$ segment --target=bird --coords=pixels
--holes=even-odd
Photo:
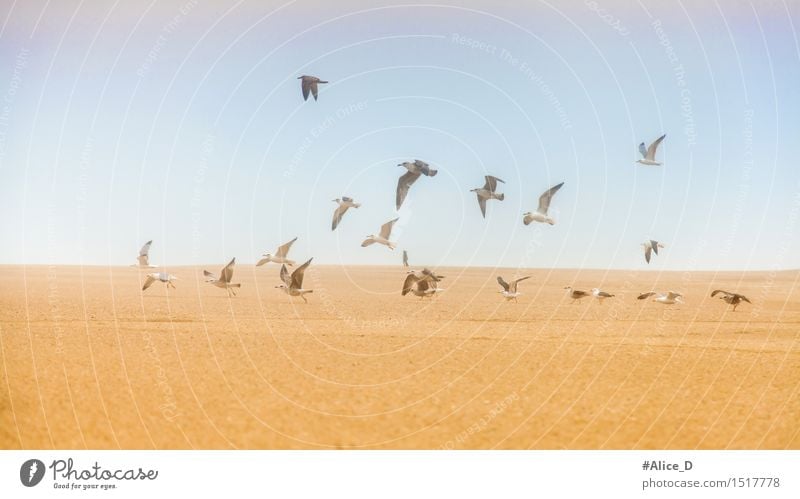
[[[733,311],[735,312],[738,305],[743,301],[749,303],[751,303],[749,299],[743,295],[737,293],[733,293],[722,290],[714,290],[711,294],[711,298],[721,293],[720,299],[733,306]]]
[[[404,162],[397,165],[405,167],[408,171],[398,179],[396,194],[396,209],[399,210],[407,195],[410,187],[421,175],[432,177],[438,173],[439,170],[431,169],[428,164],[415,158],[414,162]]]
[[[655,255],[658,255],[658,248],[665,248],[662,244],[654,240],[648,240],[641,244],[643,245],[646,262],[649,264],[651,257],[651,253],[655,253]]]
[[[306,304],[308,301],[304,295],[313,292],[313,290],[303,289],[302,285],[305,271],[313,259],[313,257],[294,270],[290,276],[285,264],[281,266],[280,277],[284,284],[279,285],[274,287],[281,289],[290,296],[300,296]]]
[[[616,295],[610,294],[608,293],[603,291],[598,288],[593,288],[592,291],[592,296],[598,300],[598,304],[599,302],[601,305],[604,299],[613,297]]]
[[[403,266],[407,268],[408,266],[409,268],[408,255],[408,254],[406,250],[403,250]]]
[[[151,240],[145,243],[140,250],[137,259],[137,264],[131,266],[142,268],[154,268],[157,266],[149,264],[149,251],[153,241]]]
[[[310,91],[316,101],[318,97],[318,84],[325,84],[329,81],[324,81],[314,76],[304,75],[297,78],[301,80],[301,86],[304,100],[307,101]]]
[[[420,271],[408,271],[407,276],[404,282],[401,294],[403,297],[410,292],[420,298],[431,297],[444,290],[437,285],[445,276],[438,275],[426,268]]]
[[[662,163],[655,161],[655,157],[659,144],[666,138],[666,133],[653,142],[649,147],[645,148],[645,144],[643,141],[639,146],[639,150],[643,157],[643,159],[636,160],[637,162],[644,165],[653,166],[661,166]]]
[[[338,206],[334,212],[331,230],[335,230],[340,222],[343,216],[349,208],[358,208],[362,205],[359,203],[355,203],[353,199],[348,197],[337,198],[332,201],[338,203]]]
[[[179,279],[175,276],[165,272],[159,272],[157,273],[152,273],[148,274],[144,283],[142,287],[142,291],[143,291],[150,287],[154,282],[159,281],[165,283],[167,288],[172,287],[174,290],[176,287],[172,281]]]
[[[517,291],[518,283],[522,281],[530,278],[532,276],[526,276],[513,280],[508,284],[500,275],[497,278],[498,283],[502,286],[503,290],[499,291],[507,301],[512,301],[517,302],[517,298],[522,294]]]
[[[649,298],[647,297],[655,296],[652,301],[668,305],[679,303],[684,303],[682,294],[669,291],[666,294],[662,293],[653,292],[649,292],[641,294],[636,298],[639,300],[643,300]]]
[[[565,184],[563,182],[552,187],[543,193],[539,198],[539,204],[536,213],[528,212],[523,215],[523,221],[525,225],[529,225],[532,221],[554,225],[555,221],[548,215],[548,211],[553,195]]]
[[[495,193],[497,186],[497,182],[505,183],[503,180],[493,176],[487,175],[485,178],[485,185],[481,188],[470,189],[470,192],[475,192],[477,196],[478,202],[483,216],[485,219],[486,209],[486,201],[490,199],[496,199],[500,201],[504,201],[504,193]]]
[[[228,293],[229,296],[236,296],[236,293],[233,288],[241,288],[241,283],[231,283],[235,262],[235,256],[221,271],[219,276],[205,270],[203,272],[207,282],[217,287],[225,289]]]
[[[267,263],[271,262],[285,264],[290,266],[294,265],[295,261],[288,259],[287,256],[290,249],[293,244],[297,239],[297,236],[294,239],[278,247],[275,255],[274,256],[268,253],[262,255],[263,257],[257,262],[256,266],[261,266]]]
[[[573,300],[572,304],[585,297],[591,296],[588,292],[573,289],[571,286],[566,286],[564,289],[569,291],[569,295]]]
[[[372,235],[367,236],[360,246],[364,247],[369,246],[375,243],[381,244],[386,246],[393,250],[395,249],[396,245],[389,240],[394,223],[400,218],[398,217],[382,225],[378,236]]]

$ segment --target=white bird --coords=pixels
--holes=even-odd
[[[529,225],[532,221],[554,225],[555,221],[548,215],[548,211],[553,195],[563,186],[564,182],[552,187],[543,193],[540,197],[538,207],[536,212],[528,212],[523,215],[523,221],[525,225]]]
[[[408,256],[407,251],[405,250],[403,250],[403,266],[405,267],[409,267]]]
[[[721,293],[720,299],[733,306],[733,311],[735,312],[738,305],[743,301],[749,303],[751,303],[749,299],[743,295],[737,293],[733,293],[722,290],[714,290],[711,294],[711,298]]]
[[[175,289],[176,287],[172,281],[179,279],[175,276],[165,272],[160,272],[158,273],[152,273],[148,274],[142,288],[142,292],[143,291],[150,287],[154,282],[159,281],[165,283],[167,288],[173,287],[171,288]]]
[[[603,291],[598,288],[593,288],[592,291],[592,296],[598,300],[598,304],[599,302],[601,305],[604,299],[613,297],[616,295],[610,294],[608,293]]]
[[[410,292],[420,298],[431,297],[439,292],[443,291],[443,288],[439,288],[438,284],[445,276],[438,275],[426,268],[421,271],[409,271],[403,285],[401,295],[404,296]]]
[[[652,301],[668,305],[679,303],[681,304],[685,302],[682,299],[684,295],[670,291],[665,294],[653,292],[649,292],[641,294],[636,298],[639,300],[643,300],[649,298],[647,297],[655,296]]]
[[[400,218],[398,217],[382,225],[378,237],[372,234],[366,237],[366,239],[362,242],[361,246],[364,247],[371,245],[375,243],[381,244],[386,246],[393,250],[396,246],[394,242],[389,241],[393,225]]]
[[[512,281],[508,284],[500,275],[497,278],[498,283],[502,286],[503,289],[499,291],[504,297],[508,302],[512,300],[516,303],[518,297],[523,293],[517,292],[517,287],[519,282],[530,278],[532,276],[525,276]]]
[[[329,81],[323,81],[318,78],[319,77],[304,75],[297,78],[297,79],[301,79],[301,87],[304,99],[307,101],[310,91],[316,101],[318,97],[318,84],[325,84]]]
[[[280,277],[284,284],[279,285],[274,287],[281,289],[290,296],[300,296],[306,304],[308,302],[304,295],[313,292],[313,290],[305,289],[302,287],[305,269],[310,265],[313,258],[310,259],[293,271],[291,277],[285,265],[282,265],[280,273]]]
[[[231,283],[235,262],[235,258],[233,258],[221,271],[219,276],[205,270],[203,272],[207,282],[217,287],[225,289],[228,293],[229,296],[236,296],[236,293],[233,288],[241,288],[241,283]]]
[[[337,202],[338,206],[334,212],[333,216],[332,225],[332,230],[335,230],[342,218],[349,208],[358,208],[362,205],[359,203],[355,203],[353,199],[348,197],[343,196],[341,199],[339,198],[333,200],[333,202]]]
[[[655,157],[657,149],[660,144],[664,139],[666,135],[664,134],[653,142],[649,147],[645,148],[645,144],[643,141],[639,146],[639,150],[643,157],[643,159],[637,160],[637,162],[644,165],[653,166],[660,166],[663,164],[656,161]]]
[[[660,243],[654,240],[648,240],[650,241],[645,241],[642,245],[644,249],[644,253],[645,257],[647,263],[649,263],[651,258],[651,253],[658,255],[658,248],[664,248],[663,244]]]
[[[149,251],[153,241],[151,240],[145,243],[140,250],[137,259],[138,263],[131,266],[142,268],[154,268],[157,266],[149,264]]]
[[[571,303],[575,303],[581,299],[590,296],[590,293],[580,290],[575,290],[570,286],[566,286],[564,289],[569,291],[569,295],[573,302]]]
[[[267,263],[271,262],[289,265],[290,266],[294,265],[295,262],[287,257],[289,251],[294,242],[297,240],[297,236],[294,239],[278,247],[275,255],[274,256],[268,253],[262,255],[263,257],[257,262],[256,266],[261,266]]]
[[[497,182],[505,183],[503,180],[496,177],[487,175],[485,178],[485,185],[481,188],[471,189],[470,192],[475,192],[477,196],[478,202],[483,216],[485,219],[486,207],[486,201],[490,199],[496,199],[500,201],[504,201],[504,193],[495,193],[497,186]]]
[[[413,162],[404,162],[397,165],[405,167],[408,171],[398,179],[396,194],[396,209],[399,210],[407,195],[410,187],[421,175],[432,177],[438,173],[439,170],[431,169],[428,164],[417,159]]]

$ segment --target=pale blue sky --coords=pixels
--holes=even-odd
[[[444,2],[437,6],[378,2],[213,2],[184,0],[175,2],[18,2],[0,7],[0,157],[1,263],[129,264],[144,241],[153,238],[152,262],[169,265],[255,261],[260,254],[298,235],[292,256],[321,263],[398,264],[401,252],[380,247],[360,248],[361,240],[395,215],[394,192],[402,160],[421,158],[440,170],[438,177],[420,179],[411,189],[393,236],[416,264],[654,269],[767,269],[800,267],[800,117],[800,52],[795,31],[800,7],[794,3],[616,1],[534,2]],[[561,181],[566,183],[553,202],[556,226],[522,226],[522,212],[535,209],[540,192]],[[470,189],[481,185],[486,173],[505,179],[506,201],[489,203],[485,221]],[[663,133],[668,135],[659,152],[664,167],[636,165],[638,142],[650,142]],[[330,231],[333,198],[349,194],[364,205],[348,213],[335,233]],[[314,74],[332,82],[321,87],[319,102],[303,102],[296,76]],[[647,267],[638,245],[648,237],[664,241],[665,251]]]

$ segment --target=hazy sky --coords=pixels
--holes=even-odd
[[[158,264],[224,263],[235,255],[242,264],[298,235],[292,256],[321,263],[399,264],[401,249],[408,249],[412,264],[661,269],[779,269],[800,267],[800,52],[795,26],[800,26],[798,2],[526,1],[440,2],[436,5],[364,1],[328,2],[97,1],[51,2],[25,0],[0,5],[0,232],[0,263],[131,264],[144,240],[154,239],[151,260]],[[441,171],[435,178],[422,178],[412,187],[396,226],[397,252],[381,246],[359,247],[364,237],[395,216],[394,195],[401,161],[420,157]],[[539,193],[562,180],[565,184],[552,203],[556,226],[522,225],[522,213],[536,208]],[[471,188],[482,186],[485,173],[504,179],[505,202],[490,201],[484,221]],[[637,144],[668,134],[659,152],[663,167],[639,166]],[[335,233],[329,229],[336,196],[351,195],[364,206],[348,213]],[[331,81],[320,88],[320,101],[303,102],[297,75],[313,74]],[[639,244],[650,237],[665,242],[664,252],[647,267]]]

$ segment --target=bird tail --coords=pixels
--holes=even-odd
[[[228,286],[233,287],[239,288],[241,287],[241,283],[237,283],[235,284],[231,284]]]
[[[361,204],[362,203],[354,203],[353,206],[355,208],[360,208]]]
[[[499,195],[498,193],[496,199],[503,201],[504,199],[504,193],[500,193]]]

